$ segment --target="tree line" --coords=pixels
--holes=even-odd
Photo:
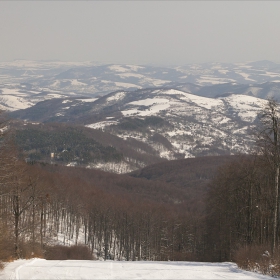
[[[214,261],[227,261],[243,259],[243,266],[246,268],[254,268],[257,260],[263,263],[266,263],[264,272],[269,272],[272,268],[277,270],[276,274],[280,274],[279,261],[280,227],[279,198],[280,136],[280,117],[279,104],[275,101],[270,99],[260,116],[260,122],[257,130],[255,134],[256,138],[256,150],[254,155],[241,158],[237,161],[226,165],[221,168],[210,185],[207,200],[207,213],[206,222],[208,245],[208,254]],[[251,254],[256,254],[253,256],[248,256]],[[275,261],[274,265],[271,261]],[[268,258],[272,260],[267,261]]]

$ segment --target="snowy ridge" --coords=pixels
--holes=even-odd
[[[108,111],[108,115],[115,115],[113,119],[106,119],[100,122],[87,124],[88,127],[101,129],[114,134],[124,139],[134,138],[151,146],[159,156],[168,159],[172,159],[180,157],[194,157],[200,155],[208,155],[246,153],[250,152],[254,141],[249,134],[250,130],[254,129],[258,114],[266,104],[265,100],[251,96],[239,95],[230,95],[225,97],[213,98],[209,98],[196,95],[173,89],[161,90],[145,90],[134,92],[128,92],[120,98],[117,98],[118,92],[106,99],[114,100],[114,104],[121,112],[123,116],[117,116],[114,111]],[[133,120],[145,121],[148,117],[158,117],[167,123],[162,127],[150,125],[146,126],[144,132],[142,128],[138,132],[137,128],[131,130],[123,129],[125,122],[133,123]],[[106,108],[106,103],[102,103],[100,99],[98,106],[93,107],[92,112],[97,115],[101,108]]]
[[[202,96],[176,89],[148,89],[128,91],[117,91],[98,98],[89,98],[71,95],[65,96],[55,93],[49,93],[43,97],[50,100],[42,102],[21,111],[15,111],[14,116],[32,122],[74,122],[93,129],[99,129],[127,141],[137,140],[137,143],[132,144],[133,149],[142,154],[149,163],[148,157],[152,156],[161,159],[176,159],[209,155],[214,155],[248,153],[252,151],[254,140],[251,132],[255,129],[259,113],[265,106],[266,100],[252,96],[240,94],[229,94],[215,98]],[[123,163],[121,168],[116,167],[116,163],[106,163],[100,162],[91,167],[119,173],[127,172],[145,166],[143,157],[135,163],[133,158]],[[48,108],[48,113],[42,116],[41,112]],[[60,97],[59,99],[51,99],[51,96]]]

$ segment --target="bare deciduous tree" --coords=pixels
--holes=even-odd
[[[273,254],[274,253],[276,246],[277,232],[279,216],[279,180],[280,158],[280,122],[279,118],[280,116],[279,105],[274,99],[270,99],[267,104],[260,116],[261,125],[260,130],[258,136],[258,145],[260,149],[260,153],[269,165],[274,175],[274,189],[275,193],[274,210],[273,235],[272,250]]]

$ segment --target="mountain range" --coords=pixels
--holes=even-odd
[[[254,141],[253,133],[258,121],[258,114],[265,106],[266,100],[246,95],[232,94],[225,97],[211,98],[203,97],[173,89],[145,89],[134,91],[118,91],[95,99],[67,98],[52,99],[40,102],[28,109],[13,111],[10,116],[23,120],[34,128],[38,127],[38,122],[47,124],[55,122],[67,124],[73,124],[107,134],[107,140],[113,136],[121,142],[121,146],[129,146],[139,154],[170,160],[193,157],[215,155],[249,153],[253,147]],[[123,157],[124,173],[147,165],[148,161],[132,158],[127,154]],[[116,147],[115,141],[106,144]],[[92,138],[97,141],[96,135]]]
[[[258,115],[265,106],[267,98],[279,98],[280,86],[280,65],[269,61],[233,64],[212,63],[208,64],[168,67],[121,65],[93,65],[89,63],[80,64],[25,62],[20,61],[9,64],[0,64],[0,87],[2,108],[11,112],[9,116],[22,120],[21,130],[28,127],[29,132],[39,129],[47,134],[51,126],[46,123],[62,123],[67,126],[75,125],[82,128],[82,132],[90,138],[86,143],[96,142],[105,147],[99,155],[106,155],[109,146],[117,150],[112,152],[113,158],[101,158],[88,162],[73,153],[66,164],[83,164],[87,166],[122,173],[131,171],[159,161],[213,155],[228,155],[250,153],[254,147],[254,134],[258,120]],[[26,73],[19,75],[20,70],[25,69]],[[52,154],[52,148],[48,147],[47,152]],[[67,158],[59,154],[57,159]],[[4,79],[12,78],[9,84]],[[61,147],[55,151],[66,150]],[[121,164],[122,168],[115,168]]]

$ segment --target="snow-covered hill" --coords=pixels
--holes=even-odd
[[[258,118],[258,114],[265,106],[266,100],[251,96],[234,94],[216,98],[209,98],[200,96],[174,89],[145,89],[133,91],[119,91],[94,99],[70,98],[69,97],[41,102],[30,108],[23,110],[16,111],[11,115],[28,121],[77,123],[90,128],[101,130],[123,139],[123,145],[131,146],[132,140],[136,140],[132,146],[138,154],[150,155],[167,160],[212,155],[250,153],[255,140],[253,134]],[[135,158],[126,155],[126,171],[132,170],[143,167],[147,164],[138,160],[135,165]],[[108,164],[97,164],[95,168],[110,170]]]
[[[0,63],[0,88],[19,89],[24,85],[32,88],[33,91],[40,92],[53,92],[60,94],[68,95],[73,94],[93,97],[97,95],[103,95],[118,90],[132,90],[156,87],[162,87],[175,88],[179,89],[200,95],[209,94],[207,97],[217,96],[217,94],[234,93],[240,93],[265,98],[270,95],[275,95],[280,87],[280,64],[267,61],[239,63],[217,63],[193,64],[182,66],[174,66],[162,67],[146,65],[131,65],[101,64],[90,62],[84,62],[80,63],[74,62],[42,61],[29,61],[20,60],[12,62],[4,62]],[[264,87],[261,84],[267,83]],[[223,84],[223,88],[218,86]]]
[[[169,159],[174,159],[180,157],[192,157],[204,155],[213,155],[226,153],[230,154],[243,153],[249,153],[253,143],[251,132],[254,129],[258,114],[265,105],[267,101],[255,97],[240,95],[230,95],[226,97],[216,98],[208,98],[195,95],[172,89],[166,90],[140,90],[136,92],[119,92],[108,95],[92,104],[91,114],[100,114],[106,110],[107,114],[105,118],[97,122],[86,124],[86,126],[97,129],[101,129],[114,134],[124,139],[130,138],[134,138],[150,145],[163,157]]]
[[[228,64],[222,63],[194,64],[185,66],[162,67],[127,65],[104,65],[90,62],[75,63],[16,61],[12,63],[0,63],[0,109],[12,112],[11,116],[29,121],[42,122],[63,122],[79,124],[95,129],[101,129],[125,140],[134,139],[138,141],[135,150],[143,154],[151,153],[155,156],[167,159],[174,159],[210,155],[249,153],[254,142],[252,132],[256,123],[258,113],[266,102],[265,98],[272,97],[280,99],[280,65],[268,61]],[[110,163],[106,164],[100,163],[96,167],[106,169],[112,169]],[[126,165],[126,170],[136,169],[135,165],[130,167]],[[143,162],[136,165],[140,167],[146,166]],[[146,148],[138,146],[141,141]]]

